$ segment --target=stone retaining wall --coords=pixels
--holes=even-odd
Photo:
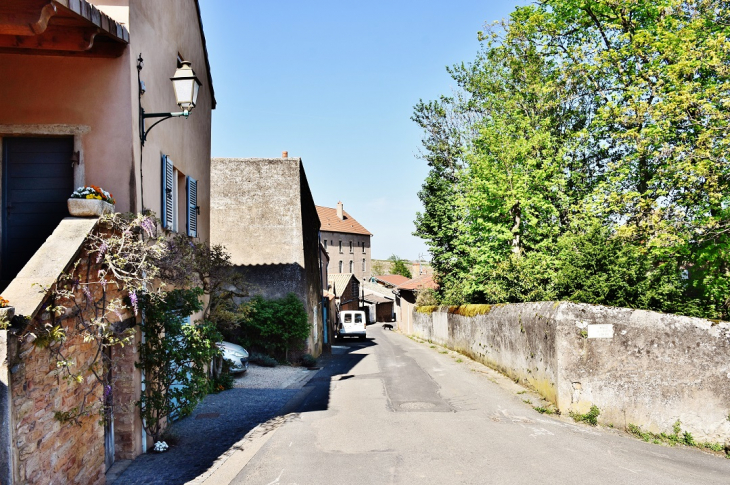
[[[594,404],[601,410],[599,422],[623,427],[634,424],[652,432],[670,432],[676,420],[699,441],[725,442],[730,438],[730,323],[637,310],[560,302],[542,302],[491,306],[485,314],[469,317],[461,315],[469,307],[442,308],[431,313],[414,313],[413,334],[463,353],[533,387],[563,413],[574,412],[585,413]]]

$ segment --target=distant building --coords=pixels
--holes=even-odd
[[[342,202],[338,202],[337,208],[332,208],[317,206],[317,211],[321,224],[320,235],[322,242],[330,257],[328,272],[330,274],[353,273],[358,280],[369,279],[371,275],[371,240],[372,234],[344,210]]]
[[[307,341],[307,351],[316,357],[322,352],[325,336],[323,323],[327,317],[323,295],[325,273],[322,266],[324,254],[321,249],[318,235],[320,223],[300,157],[290,159],[285,151],[282,158],[213,158],[211,166],[211,242],[225,246],[231,256],[232,263],[245,275],[249,293],[267,298],[281,298],[293,292],[302,300],[309,316],[311,334]]]
[[[343,273],[341,274],[330,274],[328,277],[329,291],[335,295],[336,306],[338,311],[351,310],[360,310],[360,305],[361,291],[360,282],[352,273]]]

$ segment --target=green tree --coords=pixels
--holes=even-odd
[[[729,312],[730,165],[727,160],[730,96],[730,48],[727,4],[718,0],[662,0],[655,2],[547,0],[516,9],[508,20],[479,36],[485,42],[475,61],[449,69],[460,89],[453,97],[416,105],[414,118],[424,130],[425,158],[431,169],[420,195],[425,211],[416,218],[416,233],[430,245],[443,301],[520,301],[561,298],[727,319]]]
[[[392,262],[391,273],[394,274],[401,275],[407,278],[411,279],[412,277],[411,273],[407,265],[407,260],[402,259],[393,253],[387,260]]]

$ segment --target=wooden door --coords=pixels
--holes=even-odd
[[[71,161],[73,149],[73,137],[12,137],[3,139],[2,216],[2,248],[0,277],[4,287],[11,281],[51,234],[61,221],[68,213],[66,201],[74,189],[73,182],[73,167]]]

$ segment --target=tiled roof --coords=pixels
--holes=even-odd
[[[343,220],[340,220],[337,216],[337,209],[319,206],[315,206],[321,223],[321,231],[348,233],[366,235],[372,236],[372,234],[351,216],[347,212],[343,210]]]
[[[386,285],[397,286],[406,282],[409,281],[407,277],[400,275],[395,274],[391,275],[384,275],[372,277],[377,281],[385,283]]]
[[[397,286],[397,289],[406,290],[416,290],[428,288],[434,289],[438,289],[440,287],[434,281],[431,275],[424,274],[416,278],[407,281]]]
[[[336,297],[340,297],[347,286],[350,282],[351,279],[355,277],[353,273],[333,273],[328,275],[328,284],[333,285],[329,290],[334,293]]]

